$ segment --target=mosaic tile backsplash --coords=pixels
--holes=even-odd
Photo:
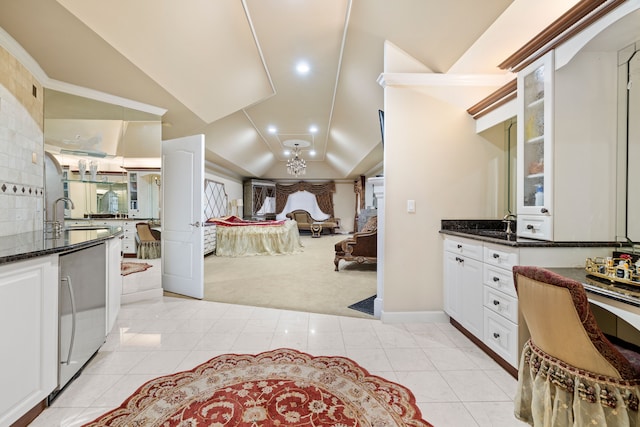
[[[44,180],[44,151],[42,119],[43,111],[42,88],[28,71],[5,50],[0,47],[0,67],[3,71],[0,78],[0,237],[26,232],[42,230],[43,226]]]

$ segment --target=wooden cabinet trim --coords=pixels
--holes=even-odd
[[[501,69],[518,72],[548,52],[572,37],[585,28],[593,23],[625,2],[627,0],[582,0],[575,5],[527,43],[505,60],[497,66]]]

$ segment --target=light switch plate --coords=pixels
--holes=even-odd
[[[414,213],[416,209],[415,202],[415,200],[407,200],[407,212],[410,213]]]

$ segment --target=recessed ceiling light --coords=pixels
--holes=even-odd
[[[284,156],[289,156],[291,154],[290,150],[285,150],[284,152]]]
[[[269,126],[268,129],[267,129],[270,134],[275,134],[277,132],[277,128],[274,126]]]
[[[316,133],[318,130],[317,126],[313,125],[311,127],[310,125],[309,132],[314,133]]]
[[[296,71],[300,74],[306,74],[310,71],[310,67],[309,64],[303,61],[300,61],[296,66]]]
[[[316,152],[315,150],[310,150],[309,153],[310,156],[315,156]]]

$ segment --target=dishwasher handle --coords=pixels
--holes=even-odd
[[[76,307],[74,294],[72,282],[70,276],[67,276],[61,279],[62,282],[66,282],[67,286],[68,286],[71,306],[72,323],[71,328],[71,335],[68,353],[66,361],[60,361],[61,364],[69,365],[71,362],[71,358],[75,339],[76,319]]]

